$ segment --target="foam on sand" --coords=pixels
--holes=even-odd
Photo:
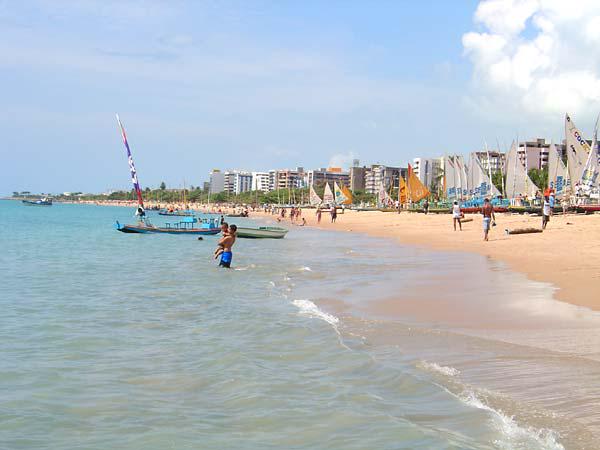
[[[418,367],[434,373],[441,374],[449,377],[453,377],[459,375],[460,371],[452,367],[438,365],[437,363],[429,362],[422,360],[417,365]]]

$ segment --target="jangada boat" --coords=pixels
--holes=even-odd
[[[146,217],[141,189],[140,188],[136,170],[134,164],[124,128],[117,114],[117,120],[124,144],[126,149],[131,176],[132,182],[137,195],[138,203],[136,214],[139,220],[136,224],[131,224],[121,225],[118,221],[114,224],[116,229],[124,233],[157,233],[187,235],[214,235],[220,232],[220,228],[217,219],[206,219],[199,222],[195,217],[185,217],[180,221],[159,226],[152,225]]]
[[[33,200],[22,200],[22,203],[29,206],[52,206],[52,199],[50,198],[41,198],[43,199]]]
[[[196,218],[187,217],[180,222],[168,223],[162,227],[155,226],[151,224],[146,220],[142,220],[136,224],[121,225],[117,220],[114,227],[119,231],[126,233],[161,233],[168,234],[191,235],[214,235],[220,233],[220,228],[215,220],[204,220],[199,222]]]
[[[237,229],[236,236],[240,238],[266,238],[279,239],[283,238],[287,234],[288,230],[284,228],[278,227],[264,227],[252,228],[238,227]]]
[[[158,214],[164,216],[179,216],[190,217],[195,215],[195,212],[190,210],[177,210],[171,211],[163,209],[159,210]]]

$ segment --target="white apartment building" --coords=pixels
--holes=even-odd
[[[224,174],[224,191],[233,194],[239,194],[243,192],[250,191],[252,187],[252,173],[238,170],[233,170],[231,171],[226,171]]]
[[[269,192],[269,172],[252,172],[252,181],[251,190],[256,191]]]
[[[441,181],[443,177],[444,165],[444,156],[439,158],[413,158],[413,171],[422,183],[430,190],[433,185],[437,190],[437,186]]]

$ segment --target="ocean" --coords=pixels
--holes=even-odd
[[[0,449],[58,448],[63,449],[217,449],[569,449],[600,448],[600,314],[553,300],[553,286],[531,281],[498,262],[477,255],[430,251],[353,233],[333,232],[293,226],[284,240],[237,240],[231,270],[219,269],[212,256],[217,238],[161,235],[130,235],[117,232],[112,223],[134,221],[131,208],[59,204],[49,207],[28,207],[13,201],[0,201],[0,388]],[[263,220],[231,218],[230,223],[255,225]],[[150,213],[155,224],[165,220]]]

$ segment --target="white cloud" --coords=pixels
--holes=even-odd
[[[566,111],[582,115],[595,115],[600,108],[600,5],[598,0],[582,0],[569,2],[562,0],[481,0],[473,17],[478,29],[464,34],[462,40],[465,54],[473,64],[473,89],[465,102],[471,106],[482,105],[501,114],[516,112],[538,116],[562,114]]]
[[[349,152],[347,153],[341,153],[335,154],[331,157],[329,162],[328,167],[336,167],[346,169],[352,166],[353,160],[357,158],[357,155],[353,152]]]

